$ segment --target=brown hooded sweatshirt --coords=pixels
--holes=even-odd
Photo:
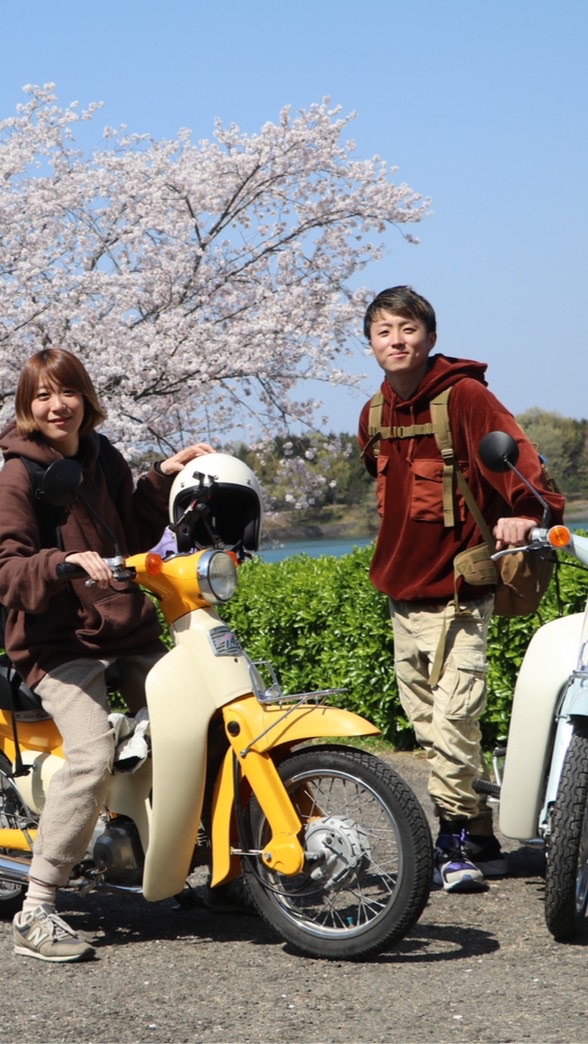
[[[481,534],[459,491],[455,491],[455,527],[443,527],[442,458],[433,435],[381,440],[377,459],[368,443],[369,401],[361,411],[359,431],[360,449],[367,448],[364,459],[368,471],[379,479],[382,521],[369,574],[376,588],[395,600],[446,603],[454,594],[453,560],[458,552],[484,542]],[[526,517],[540,524],[541,507],[526,487],[511,471],[499,475],[484,468],[477,449],[484,435],[497,429],[508,433],[519,443],[518,470],[539,490],[551,508],[550,525],[562,522],[564,498],[546,490],[538,455],[512,416],[487,388],[485,378],[486,364],[438,355],[429,358],[429,369],[410,400],[401,400],[386,379],[380,387],[385,398],[382,426],[408,426],[430,422],[430,400],[450,385],[449,420],[455,454],[490,530],[501,516]],[[462,599],[479,599],[487,589],[464,585],[458,589]]]
[[[45,673],[76,657],[115,657],[126,652],[140,652],[158,640],[161,630],[152,602],[133,583],[113,584],[105,589],[85,586],[84,580],[66,581],[57,577],[56,568],[70,553],[94,549],[105,558],[114,555],[113,539],[78,499],[74,502],[60,531],[63,549],[42,547],[31,478],[19,455],[27,456],[46,467],[62,456],[41,438],[19,436],[14,422],[0,433],[0,448],[6,461],[0,473],[0,602],[9,609],[5,635],[6,650],[29,686],[35,686]],[[109,486],[99,459],[99,437],[93,432],[81,438],[77,460],[83,471],[83,496],[115,535],[123,555],[148,550],[160,539],[167,520],[167,500],[172,480],[152,469],[134,487],[131,472],[123,457],[113,448],[117,473]],[[116,489],[116,505],[111,498],[110,488]]]

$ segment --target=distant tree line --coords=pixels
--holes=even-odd
[[[351,509],[374,501],[373,483],[362,464],[356,435],[331,433],[291,437],[277,437],[261,446],[251,448],[243,445],[231,448],[252,467],[262,484],[270,511],[281,512],[302,511],[306,517],[319,515],[329,508]],[[533,408],[517,417],[519,424],[547,461],[550,473],[564,494],[571,500],[588,499],[588,420],[575,420],[556,413]]]
[[[588,499],[588,420],[577,420],[565,417],[558,413],[532,408],[516,418],[529,438],[538,448],[547,461],[550,472],[564,494],[570,499]]]

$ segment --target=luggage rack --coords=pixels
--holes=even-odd
[[[284,711],[277,719],[273,721],[240,752],[240,756],[244,758],[262,738],[302,705],[312,704],[317,707],[325,704],[329,696],[345,692],[346,688],[332,688],[288,695],[284,694],[273,667],[270,661],[250,661],[250,675],[253,693],[260,704],[267,707],[272,706],[283,707]],[[269,674],[270,684],[266,685],[259,668],[263,669]]]
[[[250,668],[250,674],[253,694],[262,705],[279,704],[293,704],[297,706],[302,703],[314,703],[318,705],[324,704],[329,696],[345,692],[346,688],[330,688],[301,693],[289,694],[284,693],[279,682],[272,663],[266,660],[251,661]],[[260,668],[266,671],[271,682],[267,685],[261,673]]]

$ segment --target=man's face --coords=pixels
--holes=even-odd
[[[395,376],[401,380],[405,377],[419,378],[426,372],[428,356],[436,341],[436,334],[428,331],[422,321],[393,314],[385,310],[377,313],[370,329],[370,344],[378,363],[393,385]]]

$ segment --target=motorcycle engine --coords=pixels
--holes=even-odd
[[[96,867],[104,873],[104,880],[112,884],[128,886],[137,886],[141,884],[144,861],[144,856],[137,828],[132,820],[119,817],[108,822],[103,832],[96,838],[92,852],[92,857]]]

